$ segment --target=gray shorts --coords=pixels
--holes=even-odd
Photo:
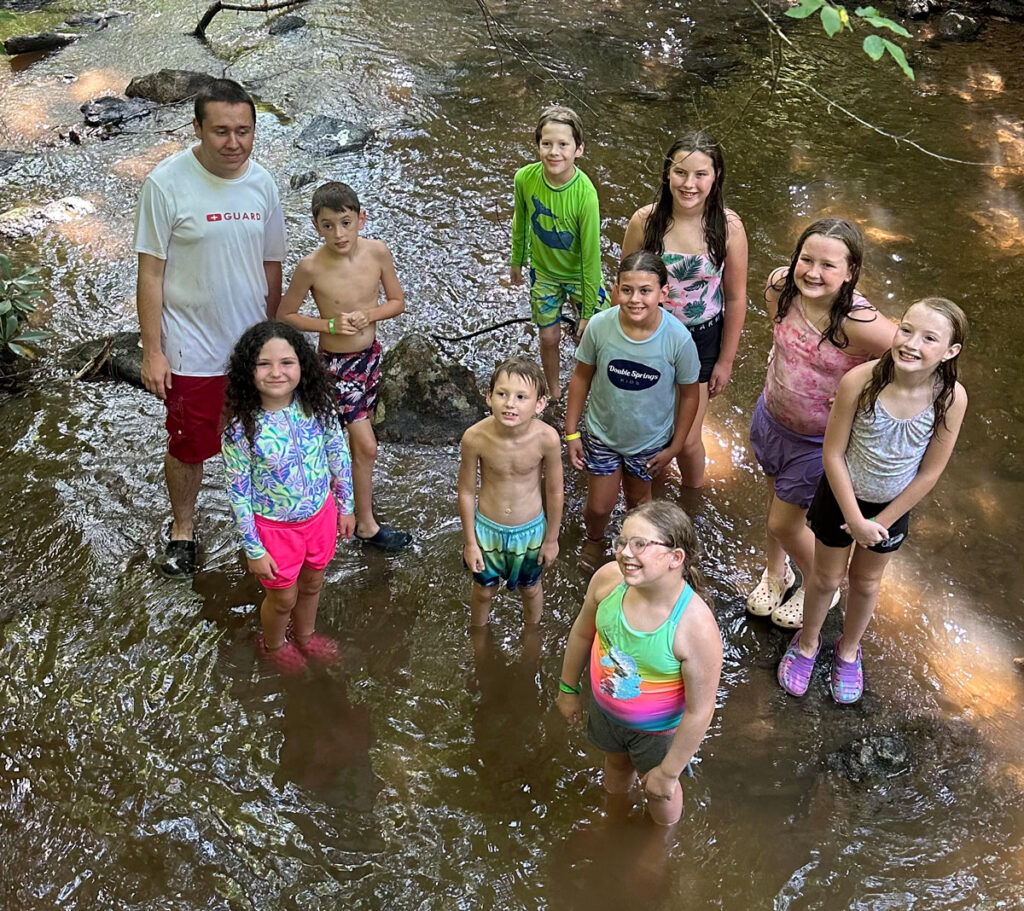
[[[635,769],[642,775],[661,763],[669,750],[675,729],[658,733],[639,731],[628,728],[611,719],[592,702],[588,714],[588,738],[593,744],[604,752],[615,753],[627,753]]]

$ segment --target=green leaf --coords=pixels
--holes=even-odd
[[[830,38],[843,29],[843,21],[839,16],[839,11],[833,6],[823,6],[821,9],[821,23],[826,33]]]
[[[907,61],[904,51],[897,45],[884,38],[883,43],[886,49],[900,67],[903,72],[909,79],[914,80],[915,78],[914,72]]]
[[[11,302],[6,300],[0,299],[0,316],[1,316],[11,311],[12,306]]]
[[[16,335],[20,321],[15,314],[9,313],[2,319],[2,338],[7,341]]]
[[[14,341],[8,341],[7,346],[14,354],[29,359],[33,359],[37,356],[37,352],[30,348],[22,345]]]
[[[16,336],[15,340],[19,342],[28,343],[33,343],[46,340],[53,337],[55,333],[45,330],[37,329],[22,331]]]
[[[786,16],[797,19],[803,19],[808,17],[820,9],[825,5],[825,0],[801,0],[800,5],[789,9],[785,12]]]
[[[5,279],[11,279],[13,275],[10,259],[5,254],[0,254],[0,275]]]
[[[868,22],[875,27],[888,29],[903,37],[911,37],[911,34],[902,26],[892,20],[880,15],[873,7],[862,7],[855,10],[856,15]]]
[[[868,35],[863,42],[863,50],[872,60],[877,61],[881,59],[885,52],[885,46],[884,41],[879,35]]]

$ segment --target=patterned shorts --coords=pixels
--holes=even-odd
[[[582,298],[577,284],[572,282],[564,282],[550,277],[531,268],[529,271],[531,312],[533,321],[540,329],[558,324],[562,318],[562,307],[568,299],[577,312],[581,306]],[[608,301],[604,288],[600,287],[598,291],[598,299],[595,312],[605,309]]]
[[[647,467],[650,459],[667,447],[671,440],[666,440],[662,445],[630,455],[624,455],[612,449],[594,435],[587,432],[585,427],[581,425],[580,430],[585,470],[590,474],[600,476],[609,476],[615,474],[620,468],[642,481],[651,482],[652,478]]]
[[[335,393],[341,424],[350,424],[372,417],[377,404],[381,374],[380,368],[382,347],[376,338],[370,347],[360,352],[344,353],[321,351],[320,355],[325,367],[335,380]]]
[[[518,526],[507,526],[496,523],[476,512],[474,524],[475,535],[484,560],[484,569],[482,573],[473,572],[474,581],[485,587],[495,587],[504,578],[510,591],[518,587],[530,587],[539,580],[543,568],[537,563],[546,530],[546,516],[542,513],[535,519]]]

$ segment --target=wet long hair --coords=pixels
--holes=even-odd
[[[934,427],[945,426],[945,418],[948,408],[952,404],[958,376],[959,353],[940,363],[936,369],[936,397],[934,401]],[[880,356],[873,368],[870,379],[862,391],[858,403],[858,410],[867,413],[873,413],[878,398],[883,389],[893,382],[895,371],[894,359],[891,348]],[[944,317],[948,321],[951,331],[950,345],[964,345],[968,334],[968,320],[962,309],[950,300],[938,297],[930,297],[916,301],[905,310],[903,316],[914,306],[921,305]]]
[[[656,528],[664,543],[674,548],[681,548],[685,553],[682,571],[685,580],[699,597],[712,608],[714,602],[709,592],[707,582],[698,565],[701,554],[701,547],[690,518],[677,504],[663,499],[653,499],[631,510],[625,517],[642,519]]]
[[[323,428],[337,416],[331,380],[321,361],[303,335],[288,323],[267,320],[259,323],[246,330],[234,347],[229,362],[225,409],[227,429],[224,434],[229,434],[231,421],[238,420],[250,445],[254,444],[258,414],[262,409],[261,396],[255,385],[254,374],[257,360],[264,345],[272,339],[279,338],[287,342],[296,353],[300,369],[300,379],[294,395],[302,410],[309,416],[315,416]]]
[[[620,264],[616,276],[617,283],[623,273],[632,271],[653,273],[658,277],[659,287],[664,288],[668,281],[668,272],[664,262],[660,255],[644,249],[633,252],[624,258]]]
[[[660,184],[644,227],[643,248],[660,255],[664,253],[664,237],[673,224],[673,199],[670,187],[670,172],[675,158],[679,152],[699,152],[709,157],[713,164],[715,179],[704,205],[702,221],[706,247],[717,270],[721,268],[726,259],[727,227],[724,201],[725,163],[721,147],[713,137],[702,131],[694,131],[685,134],[671,145],[665,155]]]
[[[781,323],[799,292],[795,284],[794,273],[805,242],[813,235],[840,240],[847,247],[847,261],[852,277],[842,284],[830,309],[828,326],[823,333],[819,345],[827,341],[841,350],[849,345],[849,339],[842,325],[854,309],[854,291],[860,275],[864,252],[863,237],[855,224],[842,218],[826,217],[817,220],[805,229],[798,240],[788,269],[779,286],[772,286],[780,292],[775,319],[775,323]],[[869,321],[879,317],[875,314]]]

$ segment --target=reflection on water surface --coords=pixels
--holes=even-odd
[[[288,190],[289,175],[313,169],[356,185],[370,214],[369,230],[392,246],[410,305],[402,326],[457,336],[527,312],[521,293],[505,282],[512,172],[528,158],[536,109],[556,98],[579,106],[589,132],[582,165],[600,187],[609,267],[631,211],[651,195],[661,151],[678,131],[698,125],[720,132],[728,149],[728,202],[744,217],[751,240],[751,310],[732,384],[708,415],[709,488],[682,501],[697,517],[727,649],[718,714],[686,792],[686,821],[667,842],[631,805],[606,799],[584,733],[566,730],[550,705],[563,641],[584,587],[569,555],[579,543],[583,483],[570,476],[562,554],[539,635],[521,635],[517,599],[502,596],[491,632],[466,634],[468,580],[460,573],[455,448],[382,447],[380,508],[401,527],[420,528],[416,551],[391,559],[345,546],[330,569],[320,622],[343,645],[340,671],[287,686],[262,674],[253,656],[258,590],[242,573],[218,470],[210,469],[201,497],[206,567],[190,589],[163,582],[149,566],[166,506],[160,473],[161,405],[132,388],[53,380],[0,403],[5,597],[0,610],[0,848],[7,864],[0,895],[10,908],[551,908],[999,908],[1020,907],[1024,834],[1021,706],[1024,578],[1017,555],[1022,509],[1019,307],[1024,93],[1017,26],[990,23],[984,44],[922,46],[916,85],[787,22],[787,31],[826,59],[821,68],[791,59],[789,71],[894,133],[946,155],[991,166],[954,165],[898,148],[789,86],[746,103],[769,72],[764,21],[744,3],[490,3],[499,56],[475,4],[341,1],[304,8],[312,27],[268,41],[259,16],[221,13],[211,29],[212,51],[184,36],[200,10],[155,0],[138,0],[127,17],[57,53],[0,72],[0,146],[33,152],[5,175],[0,208],[81,194],[97,205],[97,216],[10,246],[14,258],[41,261],[55,297],[50,321],[63,343],[133,326],[134,279],[130,243],[134,195],[150,167],[191,138],[187,112],[169,108],[121,138],[67,145],[80,103],[161,66],[231,71],[281,115],[261,113],[256,155],[279,178],[292,240],[289,269],[315,242],[306,217],[309,189]],[[891,316],[912,298],[941,292],[962,302],[973,320],[964,363],[972,407],[955,457],[893,566],[866,648],[869,693],[860,707],[834,707],[820,678],[802,703],[784,697],[773,681],[785,634],[744,618],[741,596],[759,565],[761,483],[745,445],[748,416],[761,386],[770,330],[760,306],[759,286],[810,217],[825,212],[856,218],[870,241],[861,288]],[[866,734],[899,730],[912,747],[911,769],[894,779],[855,786],[829,771],[827,756]],[[291,141],[313,112],[369,122],[377,135],[365,151],[325,162],[306,158]],[[512,351],[536,351],[536,339],[516,325],[449,348],[481,376]]]

